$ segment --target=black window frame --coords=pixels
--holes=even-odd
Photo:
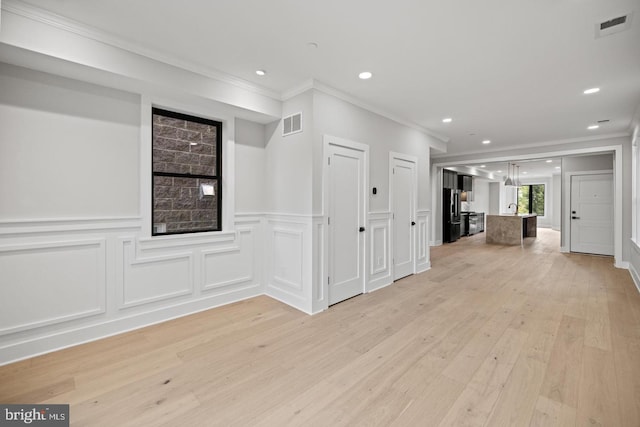
[[[545,216],[547,208],[546,205],[546,184],[541,183],[539,184],[532,184],[520,185],[518,188],[517,200],[519,200],[520,190],[521,187],[529,187],[528,202],[529,210],[528,214],[533,214],[533,186],[543,186],[544,190],[544,213],[540,216]],[[536,215],[540,215],[537,212]]]
[[[151,187],[151,236],[162,236],[188,234],[211,232],[222,231],[222,122],[214,120],[173,111],[157,107],[152,107],[151,112],[151,170],[152,174]],[[180,120],[185,120],[216,127],[216,154],[215,175],[203,175],[187,173],[157,172],[154,171],[153,157],[154,141],[154,115],[159,115]],[[171,177],[201,179],[210,179],[216,181],[217,226],[209,229],[190,230],[160,233],[156,233],[154,229],[155,185],[155,177]]]

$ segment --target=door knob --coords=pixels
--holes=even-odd
[[[359,230],[359,232],[364,232],[365,231],[365,227],[360,227]]]
[[[572,219],[580,219],[580,217],[572,216]]]
[[[416,225],[415,221],[412,221],[411,224],[411,226],[415,226]]]

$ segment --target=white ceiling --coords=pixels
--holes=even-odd
[[[320,0],[192,0],[185,3],[167,0],[27,0],[31,4],[104,31],[142,47],[188,63],[241,78],[281,94],[314,79],[345,92],[362,101],[449,138],[448,155],[627,132],[640,101],[640,0],[530,0],[526,1],[468,0],[447,1],[437,0]],[[634,12],[631,29],[607,37],[595,38],[595,24],[630,12]],[[587,130],[587,126],[603,118],[611,121],[594,131]],[[374,77],[366,82],[357,78],[359,71],[373,71]],[[587,96],[582,91],[595,86],[602,88],[599,93]],[[257,77],[255,69],[267,69],[266,77]],[[453,123],[442,124],[443,117],[453,117]],[[481,145],[482,139],[491,139],[491,145]],[[319,44],[317,48],[308,47],[309,41]]]
[[[561,173],[562,160],[558,157],[547,157],[549,158],[522,160],[510,162],[489,162],[469,164],[450,168],[464,174],[468,174],[495,181],[503,181],[508,176],[514,177],[519,176],[519,181],[525,181],[540,178],[550,178],[552,175]]]

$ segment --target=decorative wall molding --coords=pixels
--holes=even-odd
[[[0,287],[0,335],[11,334],[93,316],[104,313],[106,305],[106,240],[101,238],[63,241],[45,241],[23,244],[0,246],[0,269],[5,285]],[[65,283],[65,289],[58,288],[61,283]]]
[[[119,239],[118,252],[118,273],[117,278],[118,306],[120,310],[141,305],[192,294],[194,289],[193,282],[193,252],[186,252],[169,255],[148,257],[140,257],[138,251],[136,242],[134,238]]]
[[[61,218],[39,219],[13,220],[4,220],[0,221],[0,237],[22,236],[28,234],[60,233],[90,231],[127,230],[140,228],[141,224],[141,217],[105,217],[103,218]]]
[[[420,273],[430,269],[430,258],[429,235],[431,216],[430,210],[418,210],[417,214],[416,245],[416,273]]]
[[[312,245],[311,240],[313,216],[309,215],[267,214],[265,229],[265,294],[307,313],[313,313],[312,293],[313,277]]]
[[[391,213],[387,211],[382,212],[370,212],[368,215],[368,243],[369,241],[368,249],[369,253],[368,260],[368,276],[366,286],[366,291],[371,292],[389,285],[393,283],[391,272],[391,244],[390,240],[391,220]]]
[[[215,248],[201,251],[201,282],[200,289],[204,291],[217,290],[236,285],[250,283],[254,281],[254,229],[246,227],[240,228],[239,226],[236,230],[236,237],[233,246]],[[215,273],[218,277],[213,277]]]

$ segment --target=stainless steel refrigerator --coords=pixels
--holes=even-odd
[[[460,238],[461,218],[461,197],[460,190],[448,189],[443,189],[443,242],[454,242]]]

